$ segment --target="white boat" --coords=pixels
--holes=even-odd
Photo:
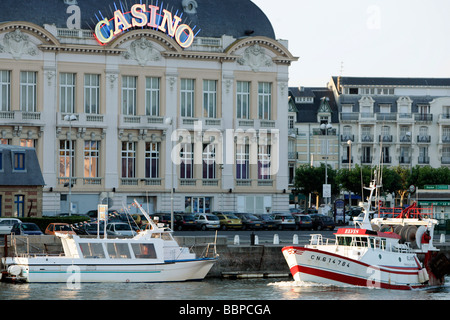
[[[335,235],[335,239],[325,239],[319,234],[312,235],[309,244],[304,246],[292,246],[284,247],[282,251],[295,281],[300,281],[322,283],[334,285],[353,285],[374,288],[382,288],[406,290],[431,286],[443,285],[445,281],[445,274],[450,273],[450,262],[433,244],[433,233],[438,221],[432,218],[432,211],[422,211],[414,205],[391,217],[382,217],[374,219],[370,222],[369,217],[371,198],[376,186],[374,181],[369,188],[371,192],[369,199],[364,208],[365,215],[363,221],[354,227],[339,228]]]
[[[96,238],[65,234],[56,234],[61,239],[64,255],[59,256],[41,255],[27,255],[3,258],[3,265],[6,266],[7,274],[3,277],[32,282],[149,282],[164,282],[202,280],[207,274],[217,260],[215,245],[210,247],[214,250],[210,256],[196,257],[195,253],[191,253],[189,248],[179,246],[172,236],[172,230],[161,227],[154,223],[145,211],[137,204],[149,222],[150,227],[146,230],[140,232],[132,238]]]

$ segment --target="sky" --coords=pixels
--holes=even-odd
[[[289,86],[324,87],[333,76],[388,77],[424,77],[435,78],[450,77],[450,0],[444,0],[273,0],[252,0],[267,16],[271,22],[277,39],[289,40],[289,51],[300,60],[291,64],[289,72]]]

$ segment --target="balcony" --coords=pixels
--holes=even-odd
[[[402,164],[411,164],[411,158],[408,156],[400,156],[399,159],[399,163]]]
[[[439,117],[438,123],[443,124],[450,124],[450,114],[440,114]]]
[[[423,135],[418,135],[417,138],[417,143],[430,143],[431,141],[431,136],[427,135],[429,136]]]
[[[46,121],[41,119],[41,112],[16,111],[0,111],[0,124],[17,125],[22,125],[26,124],[29,125],[44,126]]]
[[[350,140],[350,141],[354,142],[355,141],[354,136],[355,135],[341,135],[340,141],[342,142],[346,142],[345,143]]]
[[[385,164],[391,164],[392,162],[392,157],[388,156],[383,156],[382,159],[382,163]]]
[[[359,119],[359,113],[342,113],[341,112],[340,117],[341,122],[357,122]]]
[[[397,114],[395,113],[377,113],[376,115],[377,121],[397,121]]]
[[[450,142],[450,136],[446,135],[445,135],[443,136],[442,137],[442,143],[449,144]]]
[[[328,129],[328,131],[326,134],[325,130],[323,130],[319,128],[313,128],[312,133],[313,135],[328,136],[336,136],[337,134],[337,129],[331,128],[333,129]]]
[[[418,164],[429,164],[430,162],[430,157],[426,156],[419,156],[418,159]]]
[[[450,164],[450,156],[442,156],[441,159],[441,163],[444,164]]]
[[[393,136],[391,135],[379,135],[379,142],[381,142],[392,143],[393,141]]]
[[[433,114],[414,114],[414,120],[417,122],[423,122],[421,123],[432,122],[433,120]]]
[[[371,164],[372,162],[372,157],[368,156],[362,156],[361,159],[361,163],[366,164]]]
[[[374,141],[374,136],[372,135],[366,134],[361,136],[361,143],[370,143]]]
[[[349,162],[350,160],[350,163],[353,163],[353,156],[349,159],[349,157],[348,156],[344,156],[342,157],[341,158],[341,163],[344,164],[349,164]]]
[[[401,135],[399,139],[400,143],[411,143],[411,135]]]
[[[119,128],[124,129],[166,129],[167,125],[164,122],[164,117],[157,116],[139,115],[127,115],[119,114]]]

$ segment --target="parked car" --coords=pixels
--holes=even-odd
[[[235,214],[228,212],[214,212],[214,214],[218,217],[220,222],[220,226],[222,230],[233,229],[242,229],[243,225],[241,219],[236,216]]]
[[[76,233],[80,235],[95,235],[99,234],[100,235],[104,235],[104,222],[102,221],[101,220],[99,228],[97,222],[85,223],[75,230]],[[108,232],[107,230],[107,234],[111,234]]]
[[[16,218],[1,218],[0,221],[0,234],[10,234],[11,232],[12,227],[13,229],[14,224],[19,223],[22,221]]]
[[[213,229],[219,229],[220,227],[220,223],[219,219],[216,215],[204,213],[197,213],[195,216],[197,223],[197,227],[202,230]]]
[[[50,223],[47,227],[44,232],[47,235],[55,235],[55,232],[57,232],[65,234],[76,234],[74,230],[72,228],[68,223]]]
[[[197,229],[197,222],[194,216],[195,215],[188,214],[184,214],[176,213],[178,214],[174,214],[174,228],[179,231],[184,230],[193,230]]]
[[[314,214],[310,215],[312,220],[313,230],[321,230],[325,229],[334,230],[335,226],[335,222],[334,221],[331,217],[319,214]]]
[[[119,235],[124,236],[135,236],[137,233],[130,225],[126,223],[116,222],[114,223],[108,223],[106,228],[107,232],[107,234]]]
[[[264,222],[263,228],[266,230],[273,230],[277,228],[277,225],[274,220],[272,215],[268,214],[261,214],[257,216]]]
[[[304,210],[299,208],[289,208],[289,212],[292,214],[300,214],[304,213]]]
[[[296,227],[295,219],[291,213],[273,213],[273,218],[279,230],[291,229],[295,229]]]
[[[293,215],[296,222],[296,229],[299,230],[312,230],[313,226],[311,217],[308,215],[302,214]]]
[[[15,223],[10,232],[16,235],[43,235],[42,231],[39,228],[35,223],[25,222]]]
[[[263,229],[264,225],[264,221],[252,214],[246,213],[235,213],[236,216],[241,219],[243,225],[242,230],[247,230],[249,229],[254,230],[259,229]]]

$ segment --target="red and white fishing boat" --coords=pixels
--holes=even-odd
[[[299,281],[323,283],[335,285],[352,285],[368,287],[406,290],[431,286],[439,286],[445,283],[445,275],[449,273],[450,263],[443,253],[433,246],[434,228],[439,222],[432,218],[432,209],[420,209],[413,205],[398,213],[394,214],[395,210],[385,216],[369,221],[370,205],[373,192],[377,187],[373,181],[367,189],[371,190],[369,200],[364,206],[365,215],[363,222],[354,227],[339,228],[335,234],[335,239],[324,239],[321,234],[315,234],[311,236],[309,245],[301,246],[288,246],[281,249],[288,264],[294,280]]]

